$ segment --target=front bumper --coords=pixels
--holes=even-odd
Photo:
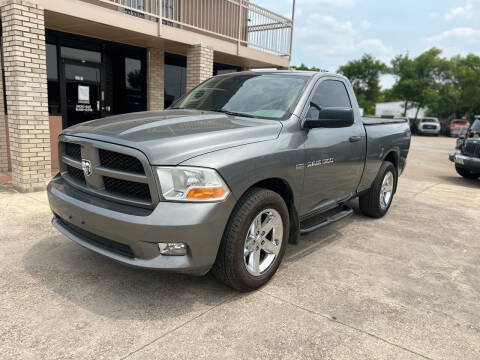
[[[453,136],[458,136],[462,134],[467,133],[465,132],[469,129],[467,128],[468,129],[462,128],[455,128],[450,130],[450,134]]]
[[[440,128],[432,129],[421,128],[419,129],[420,133],[425,134],[436,134],[434,135],[440,134],[441,129]]]
[[[449,160],[453,162],[458,166],[465,169],[473,171],[476,171],[480,172],[480,158],[477,158],[468,156],[458,153],[450,153],[449,156]]]
[[[225,201],[218,203],[187,203],[161,202],[152,210],[142,210],[101,200],[70,187],[61,177],[57,175],[48,186],[48,199],[54,215],[53,224],[61,233],[82,246],[122,263],[136,267],[199,274],[205,274],[214,263],[225,227],[236,202],[232,193]],[[160,243],[185,243],[188,247],[186,256],[169,256],[161,255],[158,245]]]

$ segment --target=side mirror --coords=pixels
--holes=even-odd
[[[459,137],[456,142],[456,148],[457,150],[461,150],[465,142],[465,138]]]
[[[349,108],[320,108],[317,104],[311,103],[311,107],[315,108],[318,115],[318,118],[311,118],[310,111],[307,115],[307,117],[304,122],[303,127],[308,129],[313,128],[335,128],[348,127],[354,124],[354,114],[353,109]]]

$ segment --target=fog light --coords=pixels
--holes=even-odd
[[[162,255],[171,256],[182,256],[186,255],[186,251],[187,249],[186,244],[182,243],[160,243],[158,244],[159,246],[160,252]]]

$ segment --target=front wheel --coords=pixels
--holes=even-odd
[[[480,178],[480,173],[475,173],[468,170],[464,168],[462,168],[457,165],[455,165],[455,168],[458,174],[465,178],[470,179],[477,179],[479,176]]]
[[[396,190],[397,182],[397,172],[392,162],[384,161],[374,182],[370,190],[359,198],[360,209],[365,215],[376,218],[383,217],[388,211],[393,199]]]
[[[257,289],[269,281],[278,269],[284,255],[287,244],[289,231],[289,216],[288,209],[282,197],[274,191],[258,188],[253,188],[244,195],[237,205],[227,225],[212,273],[220,281],[231,287],[241,291],[249,291]]]

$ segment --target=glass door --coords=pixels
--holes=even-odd
[[[80,61],[64,60],[63,67],[65,82],[66,106],[66,122],[67,126],[72,126],[79,123],[100,118],[101,116],[101,68],[99,64],[89,64]]]

